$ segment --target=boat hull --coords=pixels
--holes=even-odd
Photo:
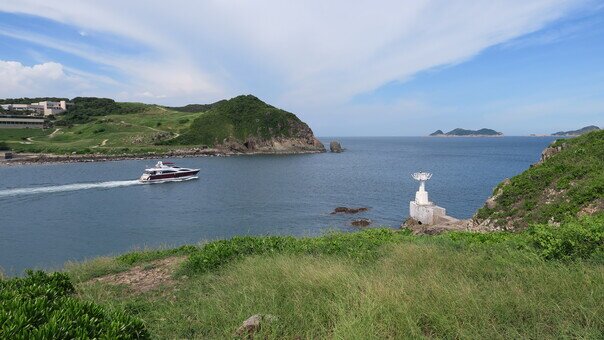
[[[197,179],[199,170],[193,170],[189,171],[184,171],[180,172],[163,174],[149,175],[144,175],[138,180],[144,183],[158,183],[176,181],[181,181],[193,179]]]

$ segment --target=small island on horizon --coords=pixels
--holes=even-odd
[[[439,129],[429,135],[431,137],[492,137],[503,136],[503,133],[488,128],[484,128],[477,130],[473,130],[460,128],[456,128],[446,133]]]

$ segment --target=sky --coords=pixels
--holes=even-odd
[[[329,1],[236,0],[170,1],[0,0],[0,98],[51,96],[63,97],[92,96],[176,106],[192,103],[208,103],[242,94],[252,94],[273,105],[294,113],[307,122],[318,136],[416,136],[428,134],[436,130],[493,128],[507,135],[542,134],[594,125],[604,127],[604,3],[600,0],[541,0],[437,1],[433,0]]]

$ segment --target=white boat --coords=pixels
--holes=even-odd
[[[168,162],[164,162],[160,161],[154,166],[156,167],[146,169],[142,175],[139,180],[145,183],[165,182],[174,181],[182,181],[192,179],[198,179],[197,175],[200,169],[194,169],[178,167],[174,163]]]

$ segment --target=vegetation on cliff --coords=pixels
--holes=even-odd
[[[260,141],[265,141],[275,138],[305,138],[312,137],[312,132],[309,127],[293,114],[267,104],[252,95],[237,96],[229,100],[216,103],[202,115],[194,120],[187,130],[178,137],[166,142],[167,144],[200,145],[214,146],[228,143],[230,140],[242,143],[252,140],[256,143]]]
[[[475,217],[478,222],[509,229],[515,229],[524,228],[531,224],[536,223],[560,222],[575,218],[580,215],[591,214],[604,210],[604,131],[595,131],[575,138],[559,140],[544,152],[544,160],[522,173],[502,183],[494,189],[493,197],[477,213]]]

